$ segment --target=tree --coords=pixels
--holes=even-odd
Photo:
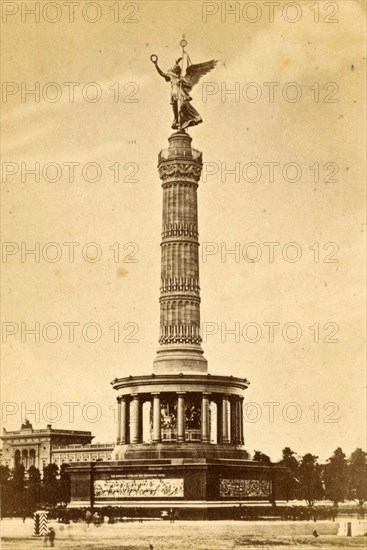
[[[271,460],[269,456],[259,451],[255,451],[254,454],[253,460],[259,462],[266,464],[271,464]]]
[[[35,484],[40,483],[41,477],[39,469],[37,468],[33,465],[32,464],[28,470],[28,475],[29,483],[31,483]]]
[[[7,493],[7,490],[9,486],[10,474],[10,470],[8,466],[6,465],[0,465],[0,502],[4,504],[4,497]]]
[[[39,469],[32,465],[28,470],[28,479],[27,510],[29,514],[33,510],[38,506],[40,502],[41,482],[41,475]]]
[[[14,468],[13,471],[13,480],[14,488],[16,492],[22,492],[24,488],[24,483],[25,469],[23,464],[21,463],[17,463]]]
[[[48,504],[53,505],[57,504],[58,496],[58,483],[57,479],[58,471],[58,466],[55,464],[49,464],[43,468],[43,498]]]
[[[364,503],[367,499],[367,453],[360,448],[357,448],[350,456],[348,467],[348,497],[356,501],[361,511]]]
[[[10,470],[8,466],[6,465],[0,465],[0,487],[6,485],[10,478]]]
[[[20,513],[25,509],[26,501],[25,478],[25,469],[23,463],[17,463],[14,468],[12,472],[12,478],[10,482],[10,488],[11,492],[9,501],[9,505],[12,509],[12,511]]]
[[[58,473],[58,468],[57,464],[51,463],[44,467],[43,472],[43,483],[46,484],[51,484],[56,482]]]
[[[334,452],[333,456],[328,459],[328,463],[324,467],[325,497],[333,501],[336,507],[339,502],[343,502],[347,495],[348,485],[348,466],[345,455],[339,446]]]
[[[4,515],[9,514],[13,512],[16,506],[16,501],[14,493],[14,489],[11,472],[8,466],[0,465],[0,496],[1,514]]]
[[[296,453],[289,448],[290,447],[285,447],[282,452],[282,460],[278,463],[283,467],[287,468],[284,478],[283,482],[284,486],[284,493],[286,500],[291,500],[297,498],[299,494],[299,463],[295,456]]]
[[[314,504],[315,500],[321,499],[323,495],[323,491],[321,473],[321,468],[317,461],[318,457],[309,453],[308,453],[303,456],[299,467],[300,481],[300,495],[302,499],[306,500],[307,503],[311,508]]]
[[[60,475],[59,490],[58,501],[64,503],[68,503],[70,500],[70,475],[68,471],[68,465],[66,464],[62,464],[60,470]]]

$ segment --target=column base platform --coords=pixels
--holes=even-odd
[[[250,460],[250,456],[243,446],[239,445],[202,443],[193,443],[165,442],[166,443],[142,444],[136,444],[116,445],[112,455],[115,461],[128,460],[174,459],[187,461],[201,459],[222,459],[245,460]]]
[[[273,464],[268,465],[246,459],[214,458],[196,458],[192,456],[187,458],[133,459],[110,462],[71,463],[68,468],[71,482],[71,497],[70,508],[81,508],[87,506],[93,509],[116,508],[125,516],[161,517],[162,510],[172,511],[177,519],[213,519],[221,517],[233,517],[240,506],[273,506],[275,501],[283,498],[281,487],[285,469]]]
[[[176,345],[174,346],[165,346],[157,351],[157,356],[153,363],[153,370],[155,374],[206,374],[208,371],[208,363],[203,355],[203,351],[200,346]]]

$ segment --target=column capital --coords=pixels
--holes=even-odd
[[[215,393],[214,396],[215,397],[217,401],[221,402],[224,400],[222,399],[227,399],[227,400],[232,396],[226,393]]]

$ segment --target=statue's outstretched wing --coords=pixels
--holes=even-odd
[[[197,64],[193,64],[188,66],[186,70],[185,79],[187,83],[191,88],[198,83],[201,77],[209,72],[216,66],[217,62],[216,60],[210,60],[210,61]]]

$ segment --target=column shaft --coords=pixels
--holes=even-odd
[[[121,402],[120,398],[117,398],[117,444],[121,443],[120,442],[121,432]]]
[[[236,404],[236,425],[237,427],[236,432],[236,436],[237,444],[241,444],[241,424],[242,408],[240,399],[237,399]]]
[[[158,168],[163,190],[163,203],[161,257],[160,318],[160,345],[154,367],[155,372],[207,372],[207,362],[203,355],[201,344],[202,340],[200,333],[200,301],[197,190],[202,168],[202,154],[191,147],[192,138],[186,132],[180,131],[172,134],[169,139],[169,148],[159,154]]]
[[[243,415],[243,402],[244,400],[242,396],[239,401],[239,411],[240,419],[239,417],[240,431],[240,444],[243,445],[244,445],[244,434]]]
[[[140,428],[140,407],[139,396],[133,394],[133,398],[130,404],[130,443],[132,444],[136,443],[140,443],[141,439]]]
[[[126,399],[124,396],[121,400],[120,405],[120,431],[119,440],[120,444],[126,444],[127,442],[127,406]]]
[[[229,442],[228,423],[228,398],[223,396],[222,401],[222,441],[223,443],[227,443]]]
[[[159,443],[161,440],[161,415],[160,398],[160,394],[154,394],[153,397],[153,443]]]
[[[201,413],[201,440],[203,443],[208,442],[210,441],[209,420],[209,395],[207,394],[203,394],[202,396]]]
[[[237,408],[236,402],[236,398],[232,396],[230,403],[230,420],[231,432],[230,436],[232,445],[233,444],[237,444],[236,433],[237,428],[236,425]]]
[[[216,403],[217,405],[217,444],[222,444],[223,442],[222,423],[223,413],[222,406],[222,402],[220,398]]]
[[[184,393],[179,393],[178,395],[177,408],[177,438],[178,442],[185,442],[185,402]]]

